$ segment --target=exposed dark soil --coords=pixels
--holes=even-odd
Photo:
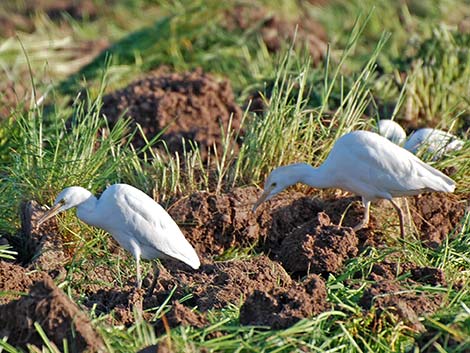
[[[450,194],[432,193],[414,197],[410,199],[411,212],[413,221],[420,233],[422,242],[430,247],[436,247],[440,245],[452,231],[457,227],[463,216],[467,205],[454,195]]]
[[[50,340],[62,348],[63,340],[67,338],[71,351],[83,351],[87,349],[92,352],[104,350],[104,344],[101,338],[94,330],[88,318],[53,282],[49,276],[45,275],[31,287],[30,294],[0,306],[0,335],[9,337],[9,344],[25,348],[27,343],[41,347],[43,343],[33,324],[38,322]]]
[[[327,302],[327,293],[326,286],[322,278],[317,275],[310,275],[307,279],[300,283],[294,282],[287,288],[280,288],[276,287],[268,291],[255,290],[246,300],[240,309],[240,323],[246,325],[260,325],[269,326],[276,329],[289,327],[301,319],[313,316],[329,309],[329,305]]]
[[[233,93],[229,82],[217,80],[211,75],[198,70],[182,73],[173,73],[163,68],[135,82],[122,89],[104,96],[102,112],[113,125],[122,115],[131,117],[133,122],[141,125],[146,136],[149,140],[159,134],[171,153],[177,152],[181,155],[184,150],[191,151],[190,140],[199,146],[203,161],[207,158],[208,152],[215,144],[218,152],[222,151],[222,126],[225,132],[232,116],[231,128],[238,132],[242,116],[242,112],[235,102]],[[133,140],[135,147],[141,147],[145,145],[144,139],[140,136],[136,135]],[[182,137],[186,140],[186,146],[181,142]],[[159,148],[165,148],[160,143]]]
[[[42,274],[35,272],[30,272],[21,266],[4,261],[0,261],[0,292],[9,292],[9,295],[0,295],[0,304],[4,304],[14,299],[18,299],[21,294],[27,292],[29,287],[35,282],[42,278]]]
[[[276,256],[289,273],[306,273],[310,272],[322,274],[326,276],[330,273],[336,273],[340,272],[346,260],[357,255],[358,251],[358,239],[352,228],[345,228],[331,225],[329,218],[325,213],[318,213],[318,221],[311,221],[289,234],[281,244],[280,248],[275,251]]]
[[[389,315],[397,317],[403,321],[413,330],[419,332],[424,331],[424,326],[419,320],[419,316],[435,312],[440,307],[443,298],[443,294],[426,291],[422,291],[418,288],[424,285],[443,286],[447,285],[444,274],[441,270],[435,268],[421,267],[409,263],[401,264],[385,261],[383,262],[374,264],[369,278],[372,282],[366,288],[360,302],[365,309],[372,310],[378,318],[384,315]]]
[[[169,210],[201,257],[202,265],[199,270],[193,270],[181,262],[163,261],[156,289],[151,296],[145,296],[145,291],[154,277],[150,274],[144,281],[144,289],[135,291],[133,277],[122,287],[115,287],[116,274],[103,265],[76,273],[75,283],[85,283],[75,295],[84,297],[83,305],[100,313],[114,313],[109,319],[112,323],[131,325],[135,320],[134,308],[152,309],[162,304],[176,287],[169,303],[171,309],[166,315],[170,328],[180,325],[203,327],[208,325],[207,310],[224,308],[228,303],[241,306],[240,319],[241,324],[270,326],[274,328],[288,327],[303,318],[312,316],[329,309],[324,279],[330,274],[339,274],[348,260],[355,257],[367,246],[386,246],[382,234],[375,229],[382,212],[391,213],[386,203],[377,205],[374,211],[369,229],[355,233],[350,227],[361,221],[363,209],[356,198],[347,197],[324,199],[294,191],[282,193],[260,206],[256,212],[252,212],[252,206],[260,195],[260,191],[252,187],[233,189],[230,193],[218,195],[206,192],[197,192],[173,204]],[[446,281],[442,272],[437,269],[405,264],[398,265],[390,261],[374,265],[360,304],[378,319],[385,315],[401,319],[412,329],[419,332],[424,329],[418,317],[436,311],[442,303],[442,296],[418,290],[422,285],[445,286]],[[29,238],[33,255],[25,265],[54,274],[68,261],[67,252],[54,236],[58,232],[54,219],[39,229],[34,228],[37,219],[45,211],[32,201],[24,206],[22,234]],[[424,195],[409,200],[412,212],[430,216],[432,225],[441,232],[449,232],[463,214],[463,206],[451,195],[439,194],[437,199],[435,195]],[[0,282],[6,291],[27,292],[27,287],[39,279],[27,275],[26,270],[19,266],[0,261]],[[233,248],[253,247],[266,255],[231,261],[214,262],[214,258]],[[156,323],[157,333],[164,333],[162,321]],[[24,306],[23,298],[6,305]],[[152,320],[152,312],[144,312],[144,319]],[[16,281],[12,279],[12,273],[23,273]],[[423,231],[423,241],[432,233]],[[12,295],[3,301],[19,298]],[[190,292],[191,298],[181,301]],[[424,230],[423,222],[417,228]],[[341,221],[344,227],[336,225]]]
[[[35,201],[30,201],[22,205],[22,239],[25,241],[27,252],[23,254],[23,262],[29,265],[30,268],[42,270],[54,276],[63,271],[63,267],[70,258],[65,251],[62,239],[59,235],[57,224],[55,218],[50,219],[41,225],[41,227],[36,227],[37,222],[46,210]]]

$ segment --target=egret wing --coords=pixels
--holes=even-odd
[[[374,133],[361,131],[351,134],[339,144],[335,145],[336,155],[340,156],[333,164],[342,170],[344,175],[343,180],[353,180],[365,190],[363,194],[380,198],[388,194],[394,197],[414,194],[424,191],[453,191],[455,185],[454,181],[442,173],[425,163],[408,151],[394,144],[385,138]],[[349,173],[344,173],[345,169]],[[354,174],[354,178],[350,177]]]
[[[177,259],[186,263],[194,268],[198,268],[200,264],[199,259],[194,249],[184,236],[178,226],[168,213],[157,203],[146,194],[137,189],[128,187],[126,191],[120,194],[121,200],[120,204],[126,216],[126,222],[131,228],[140,243],[144,246],[150,247],[170,257]]]

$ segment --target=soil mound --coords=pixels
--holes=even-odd
[[[457,227],[465,212],[465,203],[461,202],[456,195],[440,193],[429,193],[410,198],[410,205],[412,218],[415,225],[419,231],[424,244],[434,248],[441,245],[448,235]]]
[[[104,344],[101,338],[94,330],[85,314],[56,286],[48,275],[44,275],[43,279],[35,283],[31,288],[29,295],[0,306],[0,317],[5,318],[0,321],[0,335],[9,337],[8,341],[11,345],[24,347],[28,344],[33,344],[40,347],[44,343],[34,327],[35,322],[39,323],[49,339],[58,347],[62,349],[63,339],[67,339],[71,351],[83,351],[87,349],[92,352],[104,350]]]
[[[435,293],[428,291],[420,291],[418,287],[424,285],[447,286],[443,272],[439,269],[426,267],[422,268],[410,263],[400,264],[385,261],[381,263],[374,264],[369,280],[373,281],[365,290],[363,296],[360,301],[361,306],[369,310],[373,309],[377,318],[384,314],[388,314],[400,319],[406,323],[414,330],[420,332],[425,330],[424,326],[419,320],[419,316],[435,312],[440,307],[443,298],[442,294]],[[404,275],[408,273],[412,274],[407,279]],[[404,277],[404,279],[398,279],[398,277]]]
[[[159,134],[171,153],[177,152],[181,155],[185,151],[191,150],[189,140],[199,146],[202,159],[206,160],[209,151],[216,145],[218,152],[222,151],[222,133],[221,128],[226,131],[232,116],[231,126],[235,131],[239,130],[242,117],[242,111],[235,102],[231,86],[228,81],[218,81],[211,75],[198,70],[182,73],[173,73],[163,68],[122,89],[107,95],[103,99],[102,113],[106,116],[112,126],[122,115],[131,117],[134,123],[140,124],[146,136],[149,140]],[[145,146],[145,142],[141,136],[136,135],[133,140],[134,146],[139,147]],[[186,139],[186,145],[182,144],[182,138]],[[160,148],[164,149],[164,145],[160,144]]]
[[[330,307],[327,301],[327,291],[324,281],[317,275],[311,275],[303,283],[294,282],[287,288],[280,288],[276,287],[268,291],[255,290],[247,299],[240,309],[240,323],[244,325],[256,325],[269,326],[275,329],[279,329],[288,327],[294,324],[301,319],[310,317],[325,311]]]
[[[252,187],[234,189],[231,193],[219,195],[203,192],[198,192],[176,204],[168,211],[182,228],[188,238],[202,257],[210,257],[221,254],[225,251],[235,247],[239,248],[256,246],[274,259],[280,261],[288,272],[304,275],[310,272],[322,274],[335,273],[340,270],[347,259],[357,255],[359,240],[351,228],[331,225],[329,216],[321,211],[327,207],[321,200],[307,197],[300,193],[284,193],[263,205],[256,213],[250,210],[261,192]],[[338,213],[331,213],[333,217],[339,219]],[[338,212],[333,206],[334,212]],[[339,212],[344,212],[343,208]]]
[[[175,204],[168,211],[178,224],[200,256],[211,256],[218,255],[233,247],[250,247],[257,243],[261,229],[256,219],[256,215],[251,210],[260,192],[252,186],[247,188],[237,188],[226,194],[215,194],[207,192],[197,192]]]
[[[281,244],[280,248],[275,250],[275,255],[279,259],[286,270],[290,273],[306,273],[310,272],[320,274],[338,273],[343,268],[344,261],[357,255],[358,251],[358,239],[354,232],[351,228],[344,228],[332,225],[328,217],[324,212],[317,214],[318,220],[309,222],[296,229],[286,237]]]
[[[293,283],[290,277],[278,263],[271,261],[267,256],[259,256],[245,260],[238,260],[202,265],[200,270],[196,272],[187,272],[181,268],[176,268],[179,264],[170,272],[162,268],[156,292],[159,302],[165,300],[175,286],[178,287],[173,297],[177,299],[191,292],[194,297],[183,303],[186,305],[195,306],[202,312],[212,309],[221,309],[229,303],[237,304],[256,290],[263,291],[268,291],[278,286],[288,288]]]
[[[29,272],[24,268],[18,265],[3,261],[0,260],[0,292],[7,292],[10,294],[0,296],[0,304],[6,303],[14,299],[18,299],[21,294],[27,292],[30,286],[41,278],[42,278],[42,274],[35,272]]]
[[[42,217],[46,210],[45,208],[39,205],[36,201],[32,200],[22,205],[21,212],[22,225],[21,236],[21,240],[26,247],[19,247],[27,250],[20,254],[23,263],[33,269],[45,271],[54,277],[64,271],[63,265],[67,262],[68,258],[64,248],[62,240],[60,236],[55,218],[50,219],[41,225],[41,227],[36,227],[37,221]]]

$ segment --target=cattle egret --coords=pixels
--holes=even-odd
[[[102,229],[110,233],[117,242],[125,249],[132,253],[136,260],[137,272],[137,287],[141,288],[140,258],[148,259],[165,258],[177,259],[198,270],[200,261],[194,249],[186,239],[176,223],[166,211],[150,197],[138,189],[126,184],[115,184],[108,187],[98,200],[90,191],[78,186],[66,187],[57,197],[52,208],[45,213],[37,223],[38,227],[44,222],[55,215],[70,208],[76,207],[78,218],[88,224]],[[156,275],[152,288],[156,282]]]
[[[397,197],[412,195],[433,191],[440,192],[453,192],[455,188],[455,182],[444,174],[425,163],[408,151],[396,145],[387,139],[375,133],[366,131],[355,131],[344,135],[338,139],[327,158],[321,166],[316,168],[304,163],[293,164],[280,167],[272,171],[265,183],[263,193],[254,206],[253,211],[264,201],[268,200],[288,187],[299,182],[318,188],[339,188],[361,196],[365,208],[363,220],[354,227],[356,231],[368,225],[370,202],[379,199],[386,199],[390,201],[399,215],[401,237],[405,235],[403,213],[392,198]]]
[[[406,132],[399,124],[392,120],[386,119],[382,119],[377,122],[378,133],[391,141],[397,145],[401,145],[405,142],[406,138]]]
[[[427,128],[423,128],[413,132],[413,133],[406,142],[403,147],[413,153],[416,153],[423,149],[430,154],[436,159],[440,158],[444,154],[452,151],[459,150],[463,147],[464,141],[460,140],[452,134],[438,129]]]

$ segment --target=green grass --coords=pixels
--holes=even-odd
[[[216,1],[163,1],[158,3],[130,0],[119,4],[114,12],[101,7],[96,19],[75,20],[64,15],[61,26],[40,13],[34,18],[35,30],[4,41],[0,48],[1,78],[12,82],[20,80],[30,93],[0,124],[0,233],[18,237],[20,226],[19,212],[21,201],[35,199],[49,205],[64,186],[81,185],[98,194],[109,184],[122,181],[136,186],[167,206],[177,199],[197,190],[225,192],[236,186],[259,185],[275,166],[299,161],[320,165],[339,135],[354,129],[373,129],[377,118],[417,118],[419,122],[452,131],[465,138],[463,127],[469,118],[469,35],[457,32],[454,25],[470,8],[455,0],[428,3],[379,1],[334,1],[322,7],[304,5],[309,14],[324,24],[330,37],[329,54],[319,66],[313,67],[304,51],[289,42],[280,53],[270,53],[254,29],[231,32],[223,26],[225,10],[234,6]],[[174,352],[289,352],[302,350],[316,352],[423,352],[468,352],[470,348],[470,219],[468,211],[462,220],[462,229],[439,248],[429,250],[416,240],[406,242],[390,239],[387,255],[372,248],[346,264],[342,275],[328,277],[327,286],[331,311],[303,320],[286,330],[272,330],[262,327],[241,326],[238,321],[239,305],[233,305],[208,313],[210,325],[204,328],[178,327],[157,338],[152,324],[138,320],[130,327],[112,326],[92,309],[89,314],[111,352],[132,352],[151,344],[170,341]],[[128,142],[133,134],[143,134],[140,128],[131,129],[128,121],[123,120],[110,130],[99,111],[104,94],[163,64],[180,71],[201,67],[217,76],[229,78],[240,105],[255,88],[265,95],[268,108],[261,118],[246,112],[243,121],[243,142],[237,155],[229,137],[242,133],[230,128],[223,132],[226,139],[223,149],[212,153],[213,165],[203,164],[197,148],[183,155],[152,150],[159,137],[148,137],[148,144],[138,151]],[[413,290],[442,293],[444,298],[440,311],[421,319],[429,334],[423,337],[392,316],[383,315],[378,322],[358,305],[373,264],[383,260],[386,255],[423,266],[435,266],[445,271],[448,286],[440,288],[425,286]],[[94,266],[107,266],[116,277],[115,285],[121,288],[135,275],[135,263],[127,253],[109,254],[106,233],[80,223],[71,212],[59,217],[60,234],[75,251],[65,279],[57,283],[73,300],[80,303],[85,299],[79,292],[84,283],[73,279]],[[470,191],[470,145],[467,141],[463,149],[431,164],[439,169],[456,167],[457,195],[467,195]],[[83,67],[74,53],[80,44],[98,37],[106,38],[112,46]],[[269,3],[270,11],[288,17],[302,11],[297,2],[278,2]],[[218,259],[246,259],[254,254],[253,249],[230,249]],[[43,334],[45,352],[67,351],[67,346],[54,348],[39,324],[36,329]],[[20,352],[5,339],[0,344],[0,351]],[[0,246],[0,258],[16,256],[7,246]],[[154,310],[157,319],[170,308],[163,304]],[[42,105],[36,106],[35,101],[47,91],[47,97]],[[150,271],[150,263],[143,263],[144,273]]]

